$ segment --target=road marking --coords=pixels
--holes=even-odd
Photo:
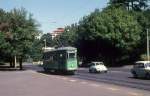
[[[69,78],[64,77],[61,79],[66,80]]]
[[[90,86],[97,87],[101,86],[100,85],[96,84],[90,84]]]
[[[133,92],[129,92],[131,93],[127,93],[131,96],[142,96],[144,95],[137,93]]]
[[[71,82],[76,82],[78,80],[70,79],[72,80],[68,80]]]
[[[110,88],[106,88],[113,91],[117,91],[120,90],[120,89],[109,87]]]
[[[130,72],[120,71],[111,71],[109,72],[116,73],[128,73]]]
[[[83,81],[82,80],[81,84],[87,84],[87,82]]]
[[[61,77],[56,76],[55,78],[57,79],[61,79]]]
[[[49,76],[46,74],[40,73],[36,73],[41,75],[44,76]]]

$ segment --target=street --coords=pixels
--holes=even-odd
[[[141,89],[150,91],[150,80],[143,79],[139,79],[133,78],[132,74],[131,74],[129,69],[121,68],[109,68],[109,72],[108,73],[96,74],[92,74],[87,71],[89,70],[84,68],[82,69],[83,68],[79,69],[76,75],[72,77],[77,78],[88,80],[99,82],[105,82],[103,83],[113,84],[121,86],[125,86],[127,87]]]
[[[109,68],[109,69],[108,73],[96,74],[90,73],[88,72],[88,68],[79,68],[76,73],[76,74],[69,77],[73,78],[77,78],[80,79],[93,81],[97,82],[101,82],[105,83],[118,85],[121,86],[125,86],[127,87],[140,89],[150,91],[150,80],[142,79],[133,78],[133,77],[130,71],[131,67],[127,68],[122,67],[118,68]],[[42,72],[43,70],[43,69],[36,66],[33,67],[32,65],[27,65],[27,69],[28,68],[32,70],[39,71],[37,72]]]
[[[110,68],[108,73],[104,74],[94,74],[88,73],[88,72],[87,68],[79,68],[79,69],[75,75],[52,74],[48,73],[44,73],[42,68],[41,67],[29,64],[24,64],[25,71],[0,71],[0,95],[3,96],[111,96],[149,96],[150,92],[149,90],[150,88],[149,86],[150,84],[149,80],[136,79],[132,78],[132,75],[125,69],[122,71],[119,70],[122,68]]]
[[[0,0],[0,96],[150,96],[150,0],[71,0],[5,0]]]
[[[111,84],[109,84],[97,82],[86,80],[79,79],[77,78],[73,78],[69,76],[56,75],[39,73],[35,71],[31,70],[25,70],[27,71],[22,71],[4,72],[0,72],[0,95],[3,96],[111,96],[149,96],[150,91],[141,90],[133,88],[124,87],[118,86]]]

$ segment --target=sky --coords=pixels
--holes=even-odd
[[[0,8],[4,9],[5,11],[9,11],[13,9],[14,8],[22,8],[22,7],[26,9],[29,13],[33,14],[33,18],[36,19],[36,20],[40,25],[39,29],[43,31],[45,33],[51,32],[55,30],[60,27],[64,28],[65,26],[70,25],[77,22],[82,19],[82,17],[87,15],[94,11],[97,8],[101,10],[107,6],[109,0],[0,0]]]

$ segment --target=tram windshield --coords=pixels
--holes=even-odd
[[[68,53],[68,58],[75,58],[76,56],[76,54],[74,53]]]

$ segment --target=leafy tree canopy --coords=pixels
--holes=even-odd
[[[118,6],[122,6],[128,9],[129,10],[141,11],[142,10],[148,8],[148,4],[149,0],[110,0],[109,4],[110,3],[112,5]]]
[[[85,48],[81,51],[86,51],[86,56],[88,53],[91,54],[89,51],[89,50],[93,52],[95,56],[105,57],[105,59],[112,58],[114,59],[114,61],[119,59],[120,60],[124,58],[125,54],[128,55],[132,53],[139,43],[141,39],[141,37],[140,35],[142,31],[142,27],[141,26],[134,15],[123,8],[122,7],[118,8],[112,6],[112,7],[107,8],[101,12],[98,9],[96,10],[88,16],[84,17],[79,23],[79,36],[80,42],[83,42],[80,47],[84,47]],[[84,46],[86,46],[86,48],[90,47],[90,46],[95,46],[96,44],[97,48],[92,48],[87,51]],[[91,43],[84,43],[91,41],[93,42],[92,45],[89,44]]]
[[[17,57],[23,59],[23,57],[27,55],[29,50],[30,50],[34,41],[39,34],[38,26],[39,26],[36,22],[32,17],[32,15],[27,13],[27,11],[23,8],[19,9],[14,9],[9,12],[5,12],[4,10],[0,9],[0,35],[2,38],[1,37],[0,42],[4,42],[0,44],[0,51],[6,54],[7,53],[10,58],[13,58],[15,56],[19,56]],[[11,59],[10,60],[11,62]]]
[[[77,24],[72,24],[71,26],[67,26],[65,29],[65,33],[64,31],[60,36],[55,39],[55,41],[57,41],[58,46],[76,46],[77,39],[78,37],[77,36],[77,32],[78,28]]]

